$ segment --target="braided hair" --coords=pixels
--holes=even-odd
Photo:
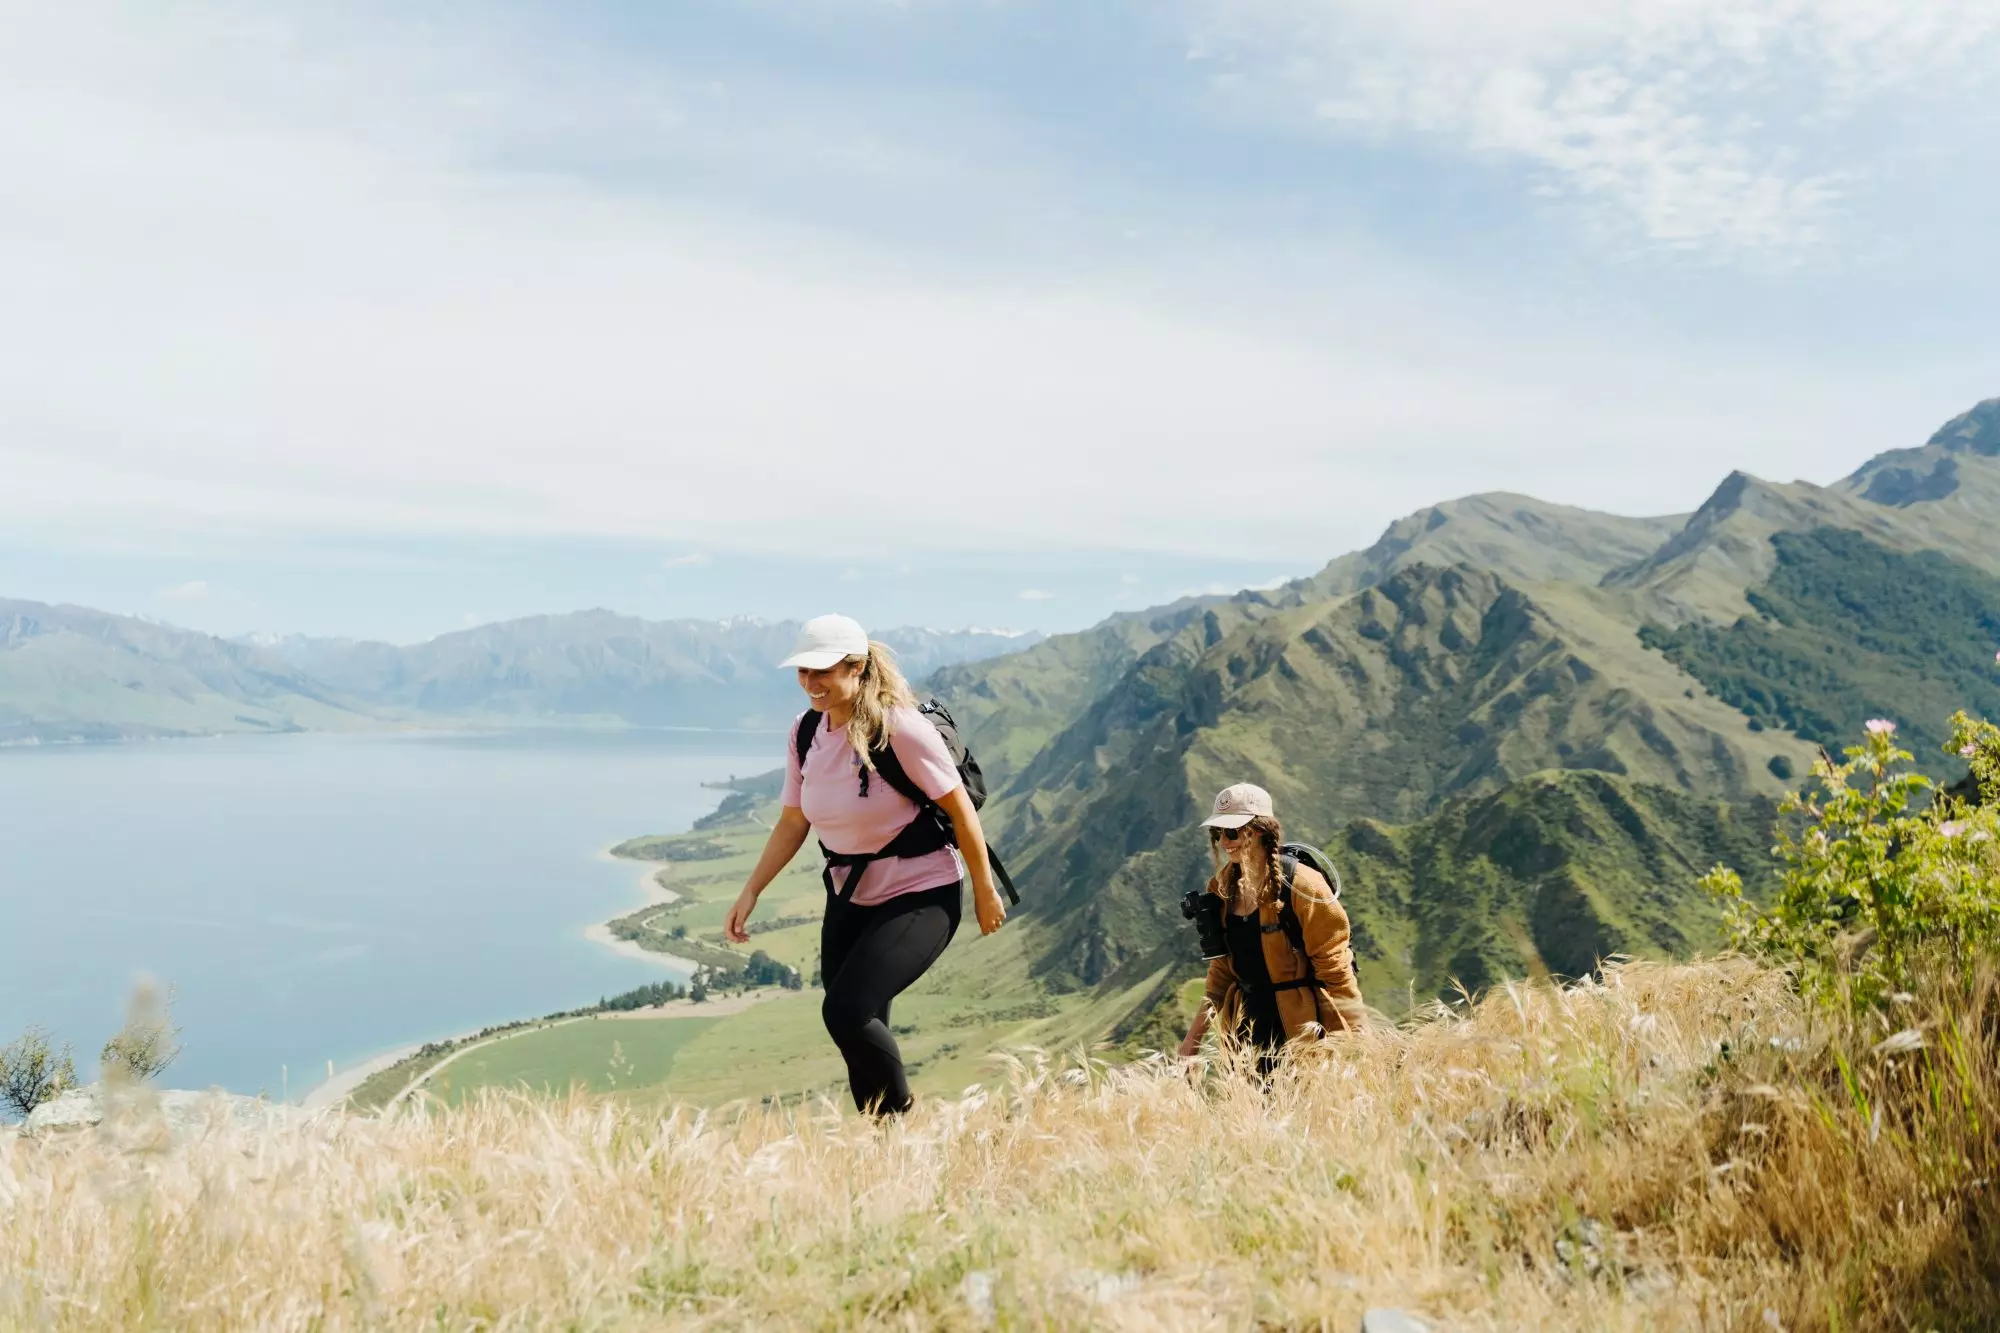
[[[1246,887],[1246,879],[1237,863],[1223,864],[1220,851],[1220,830],[1210,829],[1212,853],[1217,860],[1223,898],[1233,912],[1247,907],[1253,910],[1274,898],[1281,879],[1280,846],[1283,840],[1283,830],[1280,821],[1273,816],[1257,816],[1244,826],[1245,831],[1252,834],[1265,858],[1266,872],[1264,880],[1254,900],[1248,902],[1240,901]]]

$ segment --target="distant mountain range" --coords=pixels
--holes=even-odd
[[[798,624],[741,618],[727,621],[649,621],[596,610],[485,625],[408,647],[366,641],[263,635],[228,640],[83,608],[0,600],[0,743],[95,741],[245,732],[358,729],[432,720],[520,723],[584,721],[653,726],[776,728],[799,710],[796,683],[773,665],[789,651]],[[913,674],[928,675],[942,666],[1032,646],[1041,635],[904,628],[883,635]]]
[[[1755,882],[1763,872],[1775,799],[1804,778],[1816,747],[1852,744],[1867,717],[1893,717],[1923,766],[1949,777],[1956,765],[1936,744],[1954,707],[2000,715],[2000,398],[1950,421],[1923,446],[1883,454],[1831,487],[1730,475],[1693,515],[1624,519],[1497,493],[1443,503],[1394,523],[1376,544],[1289,585],[1132,613],[994,660],[948,667],[937,677],[992,779],[987,823],[1025,889],[1028,967],[1054,988],[1129,988],[1186,963],[1187,938],[1173,900],[1207,871],[1208,845],[1194,826],[1216,788],[1247,779],[1270,787],[1291,830],[1323,843],[1346,868],[1364,978],[1372,990],[1437,994],[1507,975],[1581,971],[1606,952],[1677,952],[1714,943],[1715,914],[1693,883],[1714,859],[1730,859]]]
[[[82,608],[0,599],[0,743],[47,741],[106,741],[148,736],[354,728],[376,724],[367,711],[276,657],[206,635]]]

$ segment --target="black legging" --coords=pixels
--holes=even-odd
[[[888,1025],[891,1000],[916,981],[945,950],[960,922],[962,881],[937,888],[901,895],[872,906],[858,906],[829,895],[821,936],[821,969],[824,986],[823,1019],[846,1062],[856,1108],[880,1114],[906,1111],[912,1101],[900,1052]]]

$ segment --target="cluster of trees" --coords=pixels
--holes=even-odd
[[[796,991],[804,989],[805,981],[799,970],[772,958],[762,949],[753,952],[741,967],[732,969],[705,967],[698,969],[691,979],[690,998],[697,1003],[706,1001],[711,994],[720,991],[740,991],[752,988],[774,986]]]
[[[122,1028],[105,1042],[99,1053],[100,1070],[107,1083],[134,1083],[152,1080],[173,1063],[180,1053],[179,1030],[170,1019],[170,997],[143,986],[135,995]],[[58,1047],[45,1029],[32,1025],[23,1035],[0,1049],[0,1107],[24,1119],[38,1107],[79,1086],[72,1047],[67,1042]]]
[[[639,987],[600,1001],[597,1007],[597,1012],[623,1012],[658,1006],[669,1001],[688,998],[688,988],[672,981],[664,981]]]
[[[690,999],[697,1003],[705,1002],[715,993],[774,986],[790,990],[802,990],[805,983],[800,971],[774,959],[765,951],[757,950],[739,967],[729,968],[698,966],[685,986],[670,980],[645,985],[599,1001],[593,1009],[578,1012],[622,1012],[653,1007],[675,1000]]]

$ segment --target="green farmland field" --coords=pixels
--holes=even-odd
[[[720,1018],[681,1018],[646,1020],[602,1018],[568,1022],[487,1043],[450,1062],[435,1075],[428,1090],[455,1105],[478,1088],[494,1088],[562,1093],[579,1084],[599,1093],[666,1083],[679,1050],[719,1022]]]

